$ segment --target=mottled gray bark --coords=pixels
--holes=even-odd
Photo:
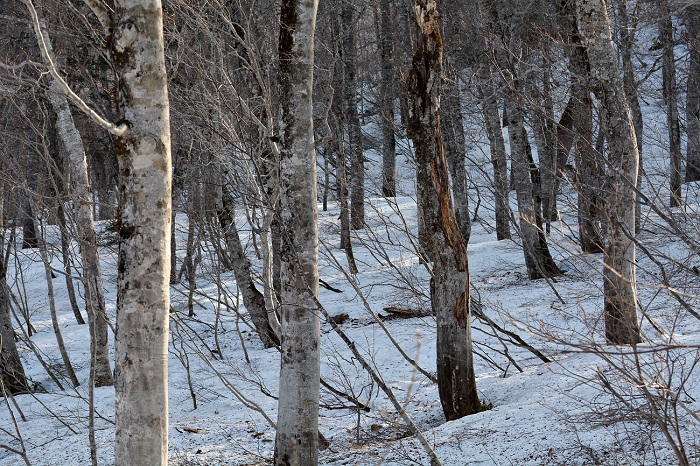
[[[274,460],[277,466],[312,465],[318,464],[318,419],[320,364],[320,327],[319,312],[314,299],[318,294],[318,246],[316,186],[316,166],[312,116],[312,103],[315,24],[318,0],[284,0],[281,7],[279,48],[280,68],[280,101],[282,112],[283,137],[280,161],[281,284],[280,292],[282,336],[279,405]]]
[[[493,174],[496,227],[497,240],[511,239],[510,224],[509,187],[507,159],[505,144],[498,105],[496,90],[493,81],[493,77],[490,65],[484,64],[479,67],[477,74],[479,93],[487,136],[489,141]]]
[[[567,41],[566,52],[569,59],[572,78],[570,101],[562,117],[558,131],[563,137],[569,133],[575,137],[575,161],[577,170],[574,181],[577,193],[577,212],[581,249],[587,253],[600,253],[604,251],[601,222],[599,217],[601,213],[599,156],[600,152],[593,149],[593,103],[590,92],[589,68],[587,52],[581,41],[574,2],[570,1],[561,3],[561,12],[565,22],[562,27]],[[570,127],[563,123],[568,110],[570,113]],[[562,150],[560,141],[559,150]]]
[[[408,135],[413,140],[418,170],[418,184],[423,187],[424,194],[423,219],[427,238],[434,262],[431,284],[431,302],[437,323],[437,371],[439,394],[445,417],[450,421],[479,411],[480,405],[476,388],[471,344],[470,321],[469,276],[466,243],[459,229],[452,204],[446,155],[440,128],[440,95],[442,83],[442,43],[436,1],[415,0],[415,11],[419,34],[408,83],[412,99],[409,114]]]
[[[635,344],[641,341],[637,312],[635,265],[635,207],[639,157],[634,126],[617,64],[605,2],[601,0],[577,0],[577,13],[584,43],[587,48],[591,73],[591,83],[601,104],[601,110],[609,154],[608,160],[610,183],[606,201],[606,210],[608,221],[608,234],[604,266],[604,310],[607,341],[612,344]]]
[[[170,131],[166,68],[164,63],[162,9],[160,0],[117,0],[112,15],[114,30],[111,42],[111,56],[117,79],[119,116],[128,127],[127,133],[114,139],[114,148],[119,164],[119,183],[120,209],[118,223],[119,238],[116,350],[116,418],[115,465],[147,464],[151,466],[167,464],[168,446],[168,358],[170,250],[172,212]]]
[[[687,85],[686,108],[686,122],[687,146],[685,182],[700,181],[700,5],[687,5],[685,12],[685,22],[687,30],[687,42],[689,57],[689,65]]]
[[[468,243],[471,231],[471,221],[469,211],[466,171],[466,142],[464,132],[464,124],[461,109],[461,102],[458,76],[452,76],[445,83],[442,102],[441,130],[444,137],[447,161],[451,179],[452,193],[454,201],[454,208],[457,221],[464,240]]]
[[[364,184],[365,180],[364,161],[361,129],[357,106],[358,107],[356,69],[356,28],[354,10],[354,5],[350,2],[343,2],[341,13],[344,34],[342,43],[344,70],[344,88],[343,97],[345,118],[349,141],[349,155],[350,169],[349,173],[350,187],[350,206],[351,228],[355,230],[364,228],[365,218],[364,202],[365,194]]]
[[[658,4],[659,12],[659,40],[662,46],[662,75],[663,97],[666,105],[667,127],[669,140],[670,170],[670,207],[676,207],[681,205],[682,167],[681,139],[680,120],[678,106],[678,92],[676,78],[676,68],[674,48],[673,22],[671,15],[669,0],[659,0]]]

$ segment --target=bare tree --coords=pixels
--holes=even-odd
[[[440,125],[440,96],[442,85],[442,42],[436,2],[432,0],[415,0],[416,23],[419,29],[419,35],[408,84],[412,99],[409,109],[408,135],[413,140],[417,161],[418,183],[423,186],[424,195],[423,218],[429,247],[434,264],[431,285],[431,300],[437,323],[437,369],[439,392],[444,414],[449,421],[478,411],[480,407],[476,386],[471,345],[469,282],[469,276],[466,243],[459,228],[452,203],[447,160]]]
[[[604,0],[577,0],[577,13],[583,39],[588,51],[591,74],[591,83],[600,102],[604,128],[609,151],[608,166],[610,177],[609,191],[606,201],[606,213],[608,217],[608,234],[604,266],[604,299],[605,331],[608,342],[612,344],[635,344],[641,341],[637,312],[635,265],[635,209],[639,156],[635,131],[615,55],[609,21]]]
[[[281,279],[281,356],[279,405],[274,460],[277,466],[313,465],[318,463],[318,419],[320,368],[320,321],[315,299],[318,293],[318,218],[315,153],[312,112],[314,37],[318,0],[285,0],[282,4],[280,20],[279,58],[280,102],[282,111],[283,137],[280,158]]]
[[[684,16],[687,33],[687,43],[689,54],[689,67],[687,84],[686,111],[686,131],[688,139],[686,165],[685,182],[700,181],[700,5],[687,5]]]

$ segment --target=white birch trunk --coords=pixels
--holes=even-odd
[[[318,247],[316,185],[316,167],[312,115],[314,33],[318,0],[287,0],[282,3],[279,47],[280,67],[280,99],[284,134],[280,162],[280,211],[282,248],[281,253],[281,316],[282,338],[278,422],[275,447],[275,464],[280,466],[303,465],[314,465],[318,463],[318,415],[320,368],[320,332],[319,313],[313,295],[318,295]]]
[[[77,239],[81,256],[86,307],[90,324],[91,350],[94,360],[94,386],[113,386],[113,379],[109,359],[108,329],[109,325],[105,305],[101,266],[97,246],[86,157],[82,140],[75,124],[65,92],[57,80],[53,77],[48,92],[49,101],[56,115],[56,131],[67,155],[70,182],[67,186],[70,191],[74,218],[78,234]],[[36,7],[38,29],[37,36],[43,43],[44,58],[49,63],[55,63],[56,59],[50,38],[46,31],[40,8]]]
[[[120,115],[129,128],[126,134],[115,139],[114,146],[119,165],[120,211],[118,229],[120,237],[118,276],[116,351],[116,420],[115,465],[166,465],[168,448],[168,399],[167,378],[171,220],[171,163],[168,92],[163,50],[162,8],[160,0],[120,0],[115,2],[113,21],[115,25],[111,51],[118,81],[118,102]]]

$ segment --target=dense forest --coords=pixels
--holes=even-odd
[[[700,309],[700,4],[695,0],[221,0],[3,0],[0,13],[0,464],[189,465],[427,464],[438,465],[698,464],[700,453]]]

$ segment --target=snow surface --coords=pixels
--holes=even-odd
[[[660,429],[639,415],[648,404],[637,396],[635,355],[630,349],[603,345],[601,255],[584,255],[576,247],[575,192],[563,185],[559,204],[562,220],[553,224],[550,242],[554,256],[566,274],[551,280],[528,281],[522,251],[515,240],[496,242],[488,182],[488,149],[474,142],[469,163],[472,210],[478,198],[482,199],[468,248],[473,292],[491,319],[543,352],[553,362],[545,363],[528,350],[496,337],[486,323],[474,320],[473,332],[478,391],[483,402],[493,408],[459,420],[444,422],[436,385],[412,367],[398,352],[345,276],[346,259],[339,247],[338,207],[320,213],[321,278],[343,293],[321,289],[320,300],[331,315],[349,314],[342,327],[395,393],[445,465],[517,465],[678,464]],[[187,317],[187,290],[181,285],[173,287],[172,342],[170,348],[170,462],[174,465],[269,465],[273,450],[274,430],[259,412],[275,421],[279,360],[276,349],[265,349],[247,324],[231,272],[218,272],[209,257],[210,246],[203,241],[194,318]],[[386,306],[428,310],[429,272],[418,262],[409,232],[417,231],[412,168],[405,146],[398,162],[400,194],[394,201],[377,198],[367,200],[367,229],[353,233],[354,252],[359,271],[354,281],[373,313],[381,315],[395,341],[428,372],[435,371],[435,327],[433,317],[389,318]],[[53,280],[61,330],[82,386],[60,391],[47,375],[25,343],[18,343],[29,378],[46,393],[16,396],[13,403],[0,405],[0,444],[21,449],[10,413],[14,414],[32,466],[90,464],[87,428],[89,357],[88,327],[75,324],[61,275]],[[371,406],[369,412],[354,410],[348,402],[323,389],[319,429],[331,443],[319,462],[326,465],[429,465],[428,457],[395,410],[326,322],[322,327],[322,378],[333,386]],[[677,428],[691,461],[700,462],[697,415],[700,399],[697,370],[700,322],[685,311],[662,284],[660,266],[640,251],[638,257],[639,298],[645,342],[636,354],[652,393],[670,379],[666,392],[679,393]],[[30,339],[57,372],[62,369],[51,324],[43,268],[37,252],[20,250],[8,275],[14,292],[27,303],[36,332]],[[693,308],[698,309],[700,277],[688,272],[700,259],[656,214],[647,210],[640,241],[664,267],[670,282]],[[96,435],[99,465],[113,465],[114,388],[95,389]],[[115,319],[116,246],[103,231],[102,256],[108,312]],[[697,186],[690,184],[686,207],[671,212],[673,218],[698,244]],[[631,414],[603,388],[603,379],[627,395],[628,407],[642,406]],[[379,154],[369,149],[369,189],[376,189]],[[184,255],[187,227],[183,214],[177,215],[179,258]],[[259,267],[243,214],[237,219],[254,266]],[[19,456],[0,447],[0,465],[25,464]],[[48,227],[48,242],[58,244],[55,229]],[[54,249],[53,268],[62,269]],[[196,394],[196,410],[189,389]],[[663,172],[662,162],[652,166]]]

